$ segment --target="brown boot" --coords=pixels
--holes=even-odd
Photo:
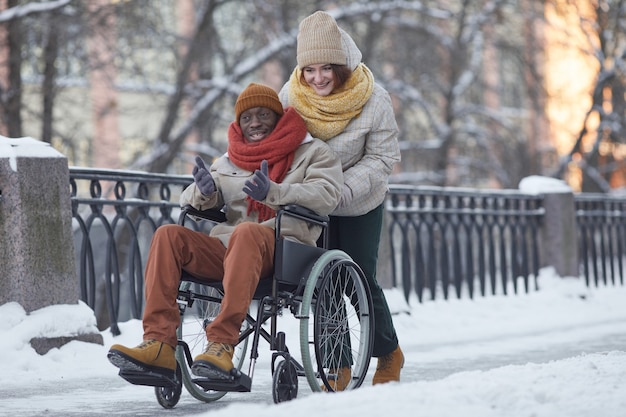
[[[351,380],[351,367],[344,367],[342,368],[334,369],[330,369],[328,373],[330,375],[335,375],[335,379],[329,379],[328,381],[332,390],[336,392],[345,390]],[[321,386],[323,391],[329,391],[325,384]]]
[[[404,364],[404,356],[399,346],[395,350],[385,356],[379,357],[377,367],[372,382],[373,385],[396,381],[400,381],[400,371]]]
[[[195,357],[192,366],[192,371],[195,375],[212,379],[230,379],[230,372],[234,367],[232,360],[234,352],[234,348],[232,345],[209,341],[205,352]]]
[[[118,344],[112,345],[107,355],[111,363],[122,370],[137,372],[153,372],[158,373],[170,378],[174,377],[176,369],[175,349],[166,344],[156,340],[145,340],[141,344],[134,348],[129,348]]]

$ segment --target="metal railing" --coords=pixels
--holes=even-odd
[[[625,274],[624,267],[626,260],[626,197],[614,197],[603,194],[579,194],[575,196],[576,215],[578,231],[579,257],[587,286],[596,285],[619,284],[624,285]]]
[[[389,262],[393,286],[401,288],[408,300],[414,292],[420,302],[425,298],[473,297],[493,294],[535,290],[541,262],[538,241],[544,216],[543,197],[506,190],[490,191],[417,186],[391,185],[386,205],[388,243],[390,256],[382,258],[379,262]],[[152,235],[160,225],[177,222],[179,213],[179,194],[193,180],[191,176],[178,176],[128,171],[70,168],[70,179],[76,260],[81,299],[95,310],[100,329],[110,326],[114,335],[119,333],[118,322],[142,317],[143,303],[144,268]],[[626,200],[603,195],[575,195],[581,269],[588,285],[624,283],[624,260],[626,248]],[[211,226],[190,222],[189,227],[207,230]]]
[[[158,226],[177,222],[179,206],[177,197],[184,188],[193,181],[191,176],[177,176],[126,171],[76,168],[71,167],[70,172],[71,202],[74,225],[75,245],[81,299],[96,312],[100,328],[110,325],[113,334],[119,334],[118,322],[121,316],[128,318],[141,318],[143,307],[143,271],[152,235]]]
[[[440,292],[447,300],[452,289],[456,297],[468,296],[472,299],[477,291],[481,295],[501,293],[506,294],[511,288],[517,294],[520,282],[526,292],[535,287],[539,268],[538,232],[543,214],[542,197],[506,191],[486,193],[478,190],[463,190],[434,187],[391,185],[386,209],[390,219],[388,227],[394,287],[400,284],[408,300],[413,290],[421,303],[425,295],[434,300]]]

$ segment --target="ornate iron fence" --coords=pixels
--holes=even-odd
[[[96,311],[100,328],[110,325],[113,334],[119,334],[118,321],[122,318],[141,318],[143,307],[143,271],[151,237],[158,226],[177,221],[179,207],[178,196],[185,186],[192,182],[191,176],[176,176],[128,171],[76,168],[70,169],[70,181],[76,252],[81,299]]]
[[[587,286],[593,285],[598,286],[602,284],[624,285],[624,264],[626,260],[626,198],[608,196],[604,194],[579,194],[575,196],[576,216],[578,229],[579,257]]]
[[[536,289],[540,260],[538,241],[544,214],[543,197],[505,190],[496,192],[417,186],[391,185],[387,201],[388,232],[391,257],[380,262],[391,262],[392,286],[401,287],[407,300],[414,291],[420,303],[424,298],[471,297]],[[118,322],[142,317],[143,303],[144,267],[153,233],[160,225],[177,222],[179,211],[179,194],[193,180],[191,176],[179,176],[128,171],[77,168],[71,167],[70,180],[77,266],[81,299],[95,310],[100,329],[110,327],[113,334],[119,334]],[[624,283],[624,260],[626,248],[626,200],[603,195],[576,195],[576,209],[581,267],[588,285]],[[210,225],[190,222],[188,226],[208,230]]]
[[[542,197],[506,191],[486,193],[476,190],[464,190],[433,187],[391,185],[386,209],[390,217],[389,236],[394,287],[400,284],[408,300],[413,290],[421,303],[427,292],[430,299],[435,299],[440,291],[446,300],[452,290],[458,299],[464,294],[472,298],[477,291],[480,295],[506,293],[511,289],[517,293],[521,282],[526,293],[532,287],[536,288],[536,278],[539,270],[538,231],[543,214]]]

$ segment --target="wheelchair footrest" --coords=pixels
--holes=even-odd
[[[120,370],[118,375],[130,383],[136,385],[141,385],[159,387],[169,387],[174,388],[179,384],[176,379],[172,379],[158,373],[146,371],[140,371],[142,372],[127,370]]]
[[[225,392],[250,392],[252,380],[249,376],[242,373],[240,373],[238,377],[228,380],[221,380],[205,378],[201,377],[195,378],[192,381],[206,390],[211,390]]]

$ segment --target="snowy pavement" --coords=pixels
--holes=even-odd
[[[251,393],[230,393],[218,401],[209,404],[200,402],[184,391],[178,404],[174,409],[166,410],[159,406],[151,387],[133,386],[118,378],[113,367],[109,376],[98,375],[91,378],[39,382],[35,380],[31,386],[10,387],[5,384],[0,390],[2,401],[1,416],[64,416],[68,417],[91,416],[189,416],[200,415],[236,404],[272,404],[270,369],[266,361],[261,361],[256,370]],[[402,375],[402,384],[421,381],[435,381],[465,371],[483,371],[513,365],[525,365],[529,363],[544,363],[574,357],[582,353],[607,352],[626,349],[626,325],[615,328],[617,332],[605,331],[599,339],[580,341],[574,345],[568,342],[542,345],[540,341],[531,349],[522,349],[516,352],[505,351],[493,354],[492,350],[499,350],[497,341],[476,341],[484,346],[486,354],[469,357],[458,356],[421,362],[421,357],[433,354],[438,348],[405,350],[406,362]],[[300,379],[298,399],[310,396],[311,392],[305,380]],[[521,338],[520,343],[529,347],[527,338],[540,338],[536,335]],[[453,349],[463,352],[464,344],[458,344]],[[554,333],[553,338],[559,339],[559,333]]]
[[[40,357],[21,341],[33,325],[12,306],[0,306],[0,353],[0,366],[5,370],[0,378],[0,416],[220,416],[233,415],[276,416],[278,406],[282,415],[316,416],[330,409],[341,414],[367,416],[387,411],[395,417],[438,416],[491,417],[546,416],[623,417],[626,405],[626,287],[587,289],[575,280],[564,280],[548,276],[541,279],[542,291],[526,295],[492,296],[474,300],[435,301],[414,306],[393,317],[406,358],[401,383],[372,387],[369,379],[359,390],[337,394],[312,394],[304,378],[300,379],[298,398],[288,403],[273,405],[269,361],[272,355],[263,341],[250,393],[230,393],[214,403],[201,403],[184,391],[175,409],[165,410],[157,403],[153,388],[131,385],[117,376],[117,370],[106,359],[106,352],[111,343],[137,344],[141,337],[141,323],[136,320],[122,324],[122,335],[114,338],[104,330],[105,346],[74,342]],[[290,339],[298,336],[295,328],[288,330],[288,346],[299,346]],[[285,327],[291,326],[289,318],[284,318]],[[368,377],[373,375],[374,359]]]

